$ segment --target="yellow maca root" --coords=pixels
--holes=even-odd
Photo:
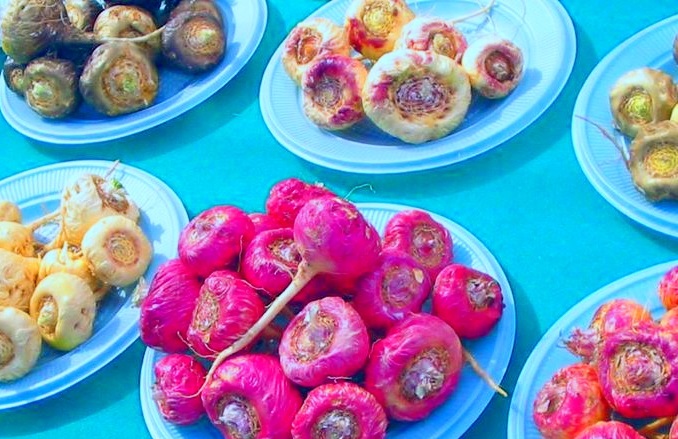
[[[31,226],[34,230],[45,223],[58,220],[60,224],[59,230],[54,240],[43,247],[45,251],[56,248],[61,248],[65,242],[70,245],[79,246],[85,234],[93,224],[103,217],[114,215],[124,215],[135,222],[139,221],[140,213],[139,208],[131,199],[122,185],[116,180],[93,174],[83,174],[69,182],[63,190],[61,198],[59,210],[33,222]]]
[[[24,256],[30,257],[35,255],[34,241],[32,231],[27,227],[19,223],[8,221],[0,221],[0,248]]]
[[[22,219],[22,215],[20,210],[18,206],[14,203],[10,201],[6,200],[0,200],[0,221],[9,221],[19,223],[21,223]]]
[[[40,262],[37,258],[30,258],[21,256],[6,250],[0,249],[0,306],[12,306],[24,311],[28,311],[30,298],[35,289]]]
[[[0,307],[0,382],[5,382],[15,380],[27,374],[34,366],[41,352],[42,342],[36,322],[25,312],[13,307]]]
[[[92,333],[94,319],[96,312],[96,303],[91,289],[83,279],[70,273],[55,273],[48,276],[38,284],[30,301],[30,315],[37,322],[42,339],[55,349],[66,351],[72,350],[90,337]]]
[[[40,262],[40,268],[37,281],[39,282],[50,274],[61,272],[73,274],[85,280],[92,290],[96,301],[102,300],[110,289],[110,286],[97,279],[90,270],[88,262],[81,252],[69,247],[65,245],[62,249],[54,249],[47,252],[42,258]]]
[[[129,285],[139,279],[147,269],[152,257],[153,251],[152,245],[139,226],[133,221],[126,217],[119,215],[115,215],[100,219],[87,231],[82,241],[82,250],[93,274],[104,283],[121,287]]]

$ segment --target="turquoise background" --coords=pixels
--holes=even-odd
[[[589,184],[575,159],[570,132],[572,109],[578,92],[590,71],[613,48],[638,31],[677,12],[675,1],[664,0],[645,3],[627,0],[566,0],[562,2],[574,21],[577,37],[577,58],[570,80],[554,104],[541,118],[510,141],[472,160],[432,171],[392,176],[351,175],[320,168],[300,160],[276,143],[263,122],[258,103],[259,80],[272,54],[292,26],[326,2],[318,0],[268,0],[269,21],[262,43],[249,63],[231,82],[204,103],[172,121],[124,140],[82,147],[63,147],[37,143],[15,132],[4,120],[0,120],[0,179],[42,165],[77,159],[117,159],[158,176],[177,192],[191,216],[215,204],[235,204],[249,211],[261,211],[268,189],[279,179],[293,176],[310,181],[321,181],[340,194],[347,194],[353,187],[369,183],[374,190],[359,190],[350,195],[353,201],[393,202],[423,208],[445,216],[465,227],[486,245],[502,265],[512,285],[517,307],[517,336],[511,364],[502,384],[511,394],[522,366],[538,339],[560,315],[585,296],[616,279],[658,263],[677,259],[678,242],[635,224],[609,205]],[[61,438],[148,438],[139,403],[139,375],[144,346],[138,341],[120,357],[88,379],[53,398],[20,409],[0,413],[0,437]],[[496,396],[463,439],[505,438],[509,399]]]

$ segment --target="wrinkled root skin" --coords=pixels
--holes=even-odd
[[[264,438],[289,438],[293,418],[302,406],[302,398],[299,392],[285,376],[277,358],[271,355],[255,354],[246,354],[229,358],[219,365],[212,376],[207,378],[206,384],[201,394],[202,403],[210,420],[225,438],[251,439]],[[238,432],[239,436],[233,435],[234,430]]]
[[[373,344],[369,359],[365,369],[365,387],[384,407],[388,416],[393,419],[405,421],[417,421],[425,418],[435,409],[445,402],[456,388],[460,377],[461,368],[463,364],[461,343],[457,335],[444,321],[432,315],[422,313],[412,315],[391,328],[385,337]]]
[[[387,418],[384,410],[373,395],[363,388],[351,382],[339,382],[323,385],[315,388],[309,392],[301,408],[295,417],[292,426],[292,438],[297,439],[327,439],[331,438],[350,439],[385,439],[387,424]]]
[[[643,125],[638,131],[631,144],[628,164],[628,168],[635,186],[649,201],[658,201],[666,199],[678,199],[678,123],[670,120],[663,120]]]
[[[675,266],[665,273],[660,282],[658,288],[658,293],[662,303],[667,310],[678,307],[678,266]]]
[[[545,439],[572,439],[581,431],[599,421],[609,420],[611,413],[610,407],[605,400],[598,380],[596,368],[587,364],[578,363],[563,368],[556,372],[553,376],[539,391],[533,404],[533,418],[536,426]]]
[[[652,322],[652,316],[648,310],[639,303],[629,299],[615,299],[604,303],[597,309],[587,329],[575,328],[568,339],[564,343],[569,351],[580,358],[583,362],[595,364],[597,361],[598,351],[607,336],[622,330],[633,327],[644,322]]]
[[[591,426],[575,437],[575,439],[645,439],[645,438],[628,425],[618,421],[607,421],[605,422],[599,422]]]
[[[655,324],[644,324],[632,329],[628,329],[609,336],[604,342],[599,361],[599,378],[604,395],[614,410],[623,416],[633,419],[655,417],[668,417],[678,415],[678,332],[669,331]]]

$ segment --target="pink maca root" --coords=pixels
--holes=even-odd
[[[384,410],[373,395],[363,388],[353,382],[341,382],[321,385],[311,390],[308,394],[301,408],[295,417],[292,426],[292,439],[316,439],[339,438],[364,439],[382,439],[386,438],[387,418]]]
[[[187,332],[187,339],[192,349],[199,355],[205,358],[213,358],[221,351],[240,338],[264,313],[264,305],[254,289],[244,281],[235,277],[230,271],[216,271],[206,278],[201,290],[199,298],[193,313],[193,317]]]
[[[653,322],[639,325],[608,336],[603,343],[598,365],[600,384],[606,399],[617,413],[628,418],[658,418],[678,415],[678,350],[678,332],[665,329]]]
[[[565,345],[570,352],[579,357],[585,362],[596,364],[598,351],[607,336],[624,329],[633,327],[643,322],[649,322],[653,320],[651,313],[643,306],[637,302],[630,299],[619,298],[611,300],[602,304],[596,311],[587,329],[574,328],[569,338],[565,341]]]
[[[453,244],[451,236],[446,228],[432,218],[428,213],[417,210],[405,210],[397,213],[389,220],[385,228],[383,240],[383,248],[400,250],[413,256],[428,272],[430,278],[433,283],[439,272],[453,260]]]
[[[434,284],[432,294],[432,308],[433,314],[439,317],[451,326],[460,337],[471,339],[479,338],[489,333],[502,316],[504,307],[501,286],[493,277],[488,274],[461,264],[450,264],[439,273]]]
[[[274,438],[287,439],[291,438],[291,426],[295,415],[302,405],[302,399],[299,392],[284,374],[276,357],[263,354],[246,354],[225,360],[207,380],[201,398],[209,419],[225,438]]]
[[[154,366],[155,382],[153,386],[153,398],[163,418],[171,423],[179,425],[189,425],[199,420],[205,412],[201,399],[198,393],[204,384],[207,371],[196,359],[189,355],[174,353],[161,358]]]
[[[659,325],[667,330],[678,331],[678,307],[672,308],[663,314],[659,321]]]
[[[251,219],[254,226],[255,236],[264,231],[278,229],[284,226],[276,219],[270,215],[265,213],[254,212],[248,214],[249,218]]]
[[[380,264],[375,270],[359,278],[355,286],[352,304],[359,313],[368,327],[377,330],[387,330],[410,314],[421,312],[424,303],[428,297],[431,289],[431,282],[426,271],[413,257],[403,252],[392,250],[384,250],[380,257]]]
[[[235,263],[254,236],[254,226],[248,215],[239,208],[232,206],[216,206],[202,212],[192,219],[182,231],[179,238],[178,249],[179,257],[186,266],[199,276],[206,277],[214,271],[227,268]]]
[[[566,366],[556,372],[547,383],[545,383],[539,391],[533,403],[533,419],[537,428],[545,439],[573,439],[577,434],[596,422],[610,420],[611,409],[605,400],[599,383],[596,369],[591,365],[580,363],[575,364]]]
[[[300,210],[294,225],[294,237],[302,258],[297,271],[290,284],[268,307],[262,317],[248,329],[246,333],[217,355],[208,373],[208,379],[217,367],[226,359],[252,343],[256,338],[275,318],[288,303],[319,273],[338,273],[350,278],[359,276],[374,269],[378,262],[381,246],[379,237],[375,229],[364,217],[355,206],[347,201],[334,197],[323,197],[308,201]]]
[[[365,363],[369,354],[370,342],[366,327],[359,315],[351,306],[339,297],[327,297],[307,304],[288,325],[283,334],[279,349],[280,361],[285,375],[296,384],[306,387],[314,387],[327,382],[334,377],[350,377],[359,371]]]
[[[198,300],[202,283],[179,259],[172,259],[162,264],[154,275],[147,293],[140,306],[140,317],[139,322],[140,338],[146,345],[155,349],[169,353],[183,352],[187,350],[186,337],[187,331],[192,319],[193,311]]]
[[[601,421],[589,427],[576,436],[575,439],[646,439],[641,435],[629,425],[619,421]]]
[[[345,275],[349,277],[355,277],[370,271],[378,264],[378,260],[381,249],[381,243],[378,233],[374,227],[362,217],[356,206],[348,201],[335,197],[325,197],[309,200],[298,213],[294,226],[294,239],[299,247],[303,260],[317,272]]]
[[[334,193],[320,184],[310,184],[299,179],[295,178],[290,178],[279,181],[272,186],[265,204],[267,214],[284,227],[292,227],[299,211],[305,203],[312,199],[327,196],[334,196]]]
[[[658,292],[661,302],[667,310],[678,307],[678,266],[675,266],[666,272],[661,279],[658,288]]]
[[[429,314],[420,313],[411,315],[391,328],[384,338],[374,343],[365,370],[365,387],[384,407],[388,416],[392,419],[407,421],[417,421],[425,418],[435,409],[445,402],[457,387],[463,363],[462,347],[458,337],[452,328],[439,318]]]

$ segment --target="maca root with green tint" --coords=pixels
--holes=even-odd
[[[613,86],[609,97],[611,110],[615,125],[622,133],[632,138],[636,136],[640,128],[648,124],[670,119],[672,110],[678,101],[678,92],[671,76],[659,70],[648,68],[640,68],[628,72],[621,76]]]
[[[577,116],[596,127],[618,150],[626,166],[631,174],[634,185],[649,201],[658,201],[666,199],[678,199],[678,122],[667,120],[645,124],[639,128],[636,136],[633,140],[628,151],[604,127],[597,123],[581,116]]]
[[[28,106],[43,117],[56,119],[66,117],[75,111],[80,103],[80,96],[78,90],[78,78],[75,65],[69,60],[47,57],[38,57],[29,62],[24,70],[21,83],[25,99]]]
[[[165,30],[162,36],[162,54],[168,62],[176,67],[189,72],[202,72],[210,69],[217,65],[224,58],[226,51],[227,37],[224,31],[221,14],[216,16],[211,13],[204,11],[191,12],[187,11],[172,16],[165,26]]]
[[[678,123],[669,120],[646,125],[640,129],[637,136],[631,144],[628,165],[634,184],[649,200],[654,201],[666,199],[678,199]]]
[[[106,43],[96,48],[87,62],[80,77],[79,88],[84,100],[100,112],[112,116],[134,112],[148,107],[153,104],[157,96],[159,88],[159,77],[157,68],[151,59],[147,50],[134,43],[118,41]]]

